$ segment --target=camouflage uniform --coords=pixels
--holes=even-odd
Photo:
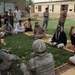
[[[54,62],[52,54],[50,53],[45,52],[45,43],[44,42],[40,40],[36,40],[33,44],[34,45],[31,47],[35,47],[32,49],[35,49],[36,55],[36,57],[32,58],[27,64],[27,68],[30,73],[30,74],[27,75],[31,75],[55,75],[54,68]],[[27,72],[25,71],[24,75],[26,75],[25,73]],[[39,45],[38,46],[38,44],[39,44]]]
[[[0,72],[8,71],[10,68],[13,62],[11,61],[19,59],[16,55],[11,54],[2,49],[0,51]]]
[[[28,64],[28,69],[33,73],[35,74],[33,75],[55,75],[54,70],[54,62],[52,54],[48,53],[45,53],[45,54],[40,57],[41,56],[36,56],[36,57],[31,59]]]
[[[65,11],[61,11],[59,21],[58,25],[60,25],[64,30],[64,25],[67,15],[67,10],[63,10]]]

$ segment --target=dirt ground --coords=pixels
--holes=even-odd
[[[74,51],[74,47],[71,43],[70,41],[68,42],[67,43],[66,48],[70,50]]]

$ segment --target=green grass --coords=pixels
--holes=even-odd
[[[23,34],[17,34],[19,35],[9,36],[4,37],[6,44],[6,46],[0,45],[3,49],[4,48],[11,49],[12,53],[18,55],[20,58],[25,57],[25,60],[27,61],[33,57],[35,55],[31,54],[33,53],[32,46],[32,44],[34,40],[34,39]],[[55,47],[52,47],[47,44],[46,43],[46,48],[47,46],[46,51],[47,51],[53,54],[55,62],[55,67],[57,67],[67,62],[68,58],[73,54],[63,49],[59,49]],[[14,75],[22,75],[22,73],[19,68],[20,68],[20,64],[21,62],[25,62],[26,61],[21,61],[23,60],[20,61],[15,63],[13,68],[12,73]],[[19,66],[16,65],[19,64]]]
[[[48,27],[49,31],[45,32],[48,34],[53,35],[58,24],[58,19],[50,19],[48,25]],[[69,19],[67,19],[64,26],[64,30],[66,34],[68,39],[69,39],[69,35],[70,27],[74,25],[75,27],[75,20]],[[41,25],[42,25],[42,21],[39,21]],[[34,24],[35,20],[34,22],[33,20],[33,26]]]
[[[12,53],[18,55],[20,58],[25,57],[25,61],[24,60],[18,61],[20,62],[15,62],[14,66],[13,67],[12,74],[15,75],[22,75],[22,73],[19,68],[20,68],[20,63],[22,62],[26,62],[27,61],[33,57],[34,55],[33,56],[32,44],[34,40],[34,39],[23,34],[17,34],[19,35],[8,36],[4,37],[5,43],[6,41],[6,46],[5,46],[1,44],[0,43],[0,47],[8,49],[10,49]],[[55,47],[51,47],[50,45],[46,44],[46,48],[47,46],[46,51],[47,51],[53,54],[55,62],[55,67],[57,67],[61,65],[62,65],[67,62],[68,58],[74,54],[63,49],[59,49]],[[48,29],[51,30],[46,32],[46,33],[52,35],[53,35],[56,28],[57,27],[58,19],[50,19],[49,22]],[[65,31],[67,35],[67,36],[69,40],[69,34],[68,36],[70,28],[73,24],[74,26],[75,21],[70,19],[68,19],[67,21],[66,19],[65,26]],[[34,20],[33,22],[33,26],[34,24],[36,20]],[[41,25],[42,25],[42,21],[39,21]],[[18,63],[18,67],[17,65]]]

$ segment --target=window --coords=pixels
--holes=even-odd
[[[54,12],[54,5],[52,5],[52,12]]]
[[[36,8],[37,10],[37,7]]]
[[[38,11],[41,12],[41,5],[38,6]]]
[[[69,9],[69,11],[72,11],[72,9]]]

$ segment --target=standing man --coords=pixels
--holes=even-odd
[[[64,25],[66,20],[67,14],[67,10],[65,6],[62,6],[60,16],[58,24],[59,25],[64,29]]]
[[[9,22],[9,18],[8,11],[5,11],[5,14],[3,16],[4,20],[4,24],[6,24],[7,19]]]
[[[48,25],[49,13],[48,8],[45,8],[46,11],[45,11],[43,15],[44,19],[43,24],[43,29],[46,23],[45,31],[46,30],[47,30]]]
[[[21,12],[18,8],[18,6],[16,6],[16,10],[14,12],[16,20],[16,22],[20,22],[18,21],[21,20]]]
[[[9,9],[9,14],[10,26],[11,24],[13,28],[14,26],[13,25],[14,21],[14,17],[11,9]]]

